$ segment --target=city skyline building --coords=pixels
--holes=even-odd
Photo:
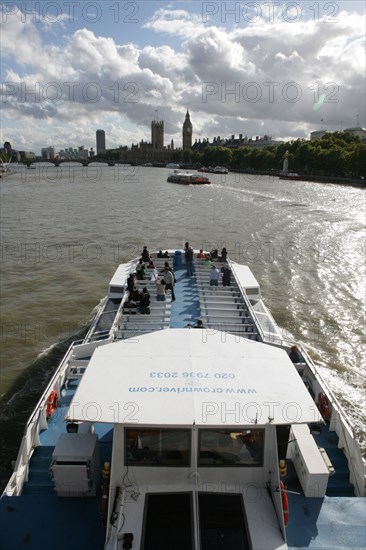
[[[153,120],[151,123],[151,138],[152,148],[155,152],[155,150],[160,150],[164,149],[164,122],[162,121],[157,121]]]
[[[41,149],[41,155],[42,159],[47,160],[54,160],[55,158],[55,149],[53,146],[49,146]]]
[[[97,155],[101,153],[105,153],[106,151],[106,142],[105,131],[99,128],[96,132],[96,147]]]

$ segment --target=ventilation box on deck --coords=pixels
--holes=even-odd
[[[329,475],[329,471],[319,450],[306,424],[298,424],[291,427],[290,440],[287,452],[287,457],[292,459],[294,466],[302,488],[306,497],[310,497],[321,498],[325,496]]]
[[[97,487],[99,482],[100,472],[99,442],[97,434],[68,433],[61,434],[53,452],[51,468],[55,484],[55,489],[58,496],[74,497],[87,496],[95,496]]]

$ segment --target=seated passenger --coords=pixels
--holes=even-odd
[[[150,295],[147,289],[147,287],[143,287],[142,295],[140,301],[140,313],[143,314],[149,314],[150,312]]]
[[[156,281],[156,279],[157,279],[159,275],[158,274],[158,270],[154,267],[155,268],[150,271],[150,281]]]
[[[141,255],[143,262],[147,262],[146,263],[150,260],[150,256],[149,252],[146,245],[145,247],[144,245]]]
[[[159,250],[158,255],[157,253],[157,258],[164,258],[164,254],[163,254],[162,250]]]
[[[146,269],[143,259],[141,258],[139,261],[139,262],[136,267],[136,269],[137,279],[142,280],[144,280],[145,277]]]
[[[169,252],[167,251],[166,250],[163,256],[165,258],[170,258]]]
[[[205,259],[206,257],[205,252],[204,254],[203,249],[200,249],[199,253],[197,254],[197,258],[200,259]]]
[[[130,299],[136,302],[140,302],[142,295],[142,294],[139,290],[135,288],[131,294],[130,292]]]
[[[133,300],[133,293],[130,293],[129,297],[124,303],[123,307],[126,308],[137,308],[137,304],[135,300]]]
[[[136,275],[136,273],[131,273],[128,278],[127,281],[127,290],[131,293],[135,287]]]
[[[289,356],[291,360],[294,364],[298,363],[303,362],[303,358],[302,358],[301,354],[297,345],[293,345],[291,348],[291,352],[290,352]]]
[[[227,259],[227,251],[225,247],[223,248],[222,249],[220,259],[222,261],[226,261]]]

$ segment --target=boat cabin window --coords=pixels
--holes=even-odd
[[[199,431],[199,453],[198,466],[227,466],[231,467],[242,466],[262,466],[263,462],[264,434],[264,430],[258,429],[246,429],[234,431],[227,430],[207,429],[203,429]]]
[[[190,493],[177,493],[162,494],[146,494],[144,517],[144,524],[141,548],[143,550],[192,550],[194,547],[193,520],[193,495]]]
[[[190,466],[190,445],[191,431],[184,429],[145,429],[125,429],[125,442],[126,456],[125,461],[126,465],[155,466]]]

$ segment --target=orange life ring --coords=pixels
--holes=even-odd
[[[331,417],[331,408],[330,403],[326,395],[322,392],[321,391],[318,395],[318,401],[317,405],[320,412],[325,421],[330,421]]]
[[[59,402],[59,398],[58,393],[54,389],[50,394],[47,401],[46,408],[46,414],[47,418],[49,418],[57,408]]]
[[[289,521],[289,510],[288,499],[287,494],[285,490],[285,487],[282,481],[280,481],[281,495],[282,499],[283,517],[284,521],[284,525],[287,526]]]

